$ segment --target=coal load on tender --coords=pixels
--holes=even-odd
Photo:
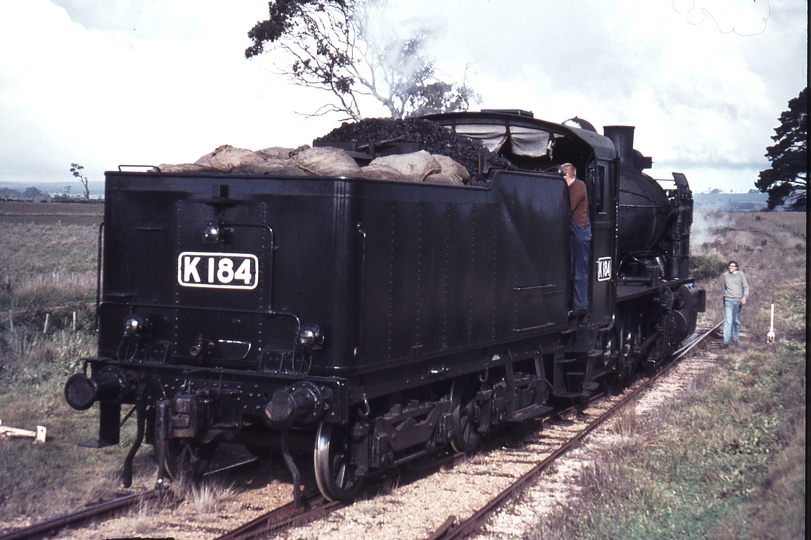
[[[328,134],[313,141],[314,147],[304,146],[297,148],[272,147],[254,151],[224,144],[191,164],[160,164],[153,172],[206,172],[295,176],[315,175],[324,176],[348,176],[376,179],[434,183],[456,185],[485,183],[485,179],[478,174],[485,162],[488,167],[510,168],[509,162],[496,154],[490,152],[478,142],[428,121],[414,118],[402,120],[374,118],[352,123],[345,123]]]

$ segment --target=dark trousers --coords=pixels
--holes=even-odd
[[[590,223],[587,221],[584,227],[579,227],[574,220],[571,220],[570,227],[571,232],[570,237],[570,244],[572,259],[572,265],[574,278],[573,297],[573,309],[577,311],[588,309],[588,283],[589,251],[590,241],[592,237]]]

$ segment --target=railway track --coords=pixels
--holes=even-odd
[[[509,483],[472,511],[450,515],[440,524],[430,527],[424,534],[424,538],[439,539],[463,538],[475,533],[505,502],[516,496],[561,457],[577,446],[595,429],[614,416],[618,410],[636,398],[679,363],[680,359],[707,339],[720,325],[716,325],[674,354],[674,360],[649,377],[638,380],[618,396],[596,395],[584,410],[582,405],[571,407],[543,420],[523,426],[518,430],[488,441],[485,446],[501,452],[482,466],[480,474],[509,479]],[[275,508],[219,536],[215,533],[210,536],[223,540],[244,540],[271,536],[284,538],[291,529],[296,528],[296,534],[304,538],[324,536],[317,527],[329,514],[352,510],[342,503],[327,501],[316,490],[303,496],[303,508],[295,508],[292,502]],[[157,491],[150,490],[104,503],[0,536],[0,540],[32,539],[55,535],[67,528],[75,528],[122,514],[132,507],[159,498]],[[433,482],[435,471],[455,472],[458,468],[462,474],[479,474],[474,472],[464,472],[465,467],[475,466],[476,460],[485,460],[491,452],[485,451],[473,457],[467,457],[463,454],[449,454],[439,457],[423,470],[397,476],[397,472],[389,472],[397,478],[383,477],[372,481],[358,499],[361,506],[386,496],[386,483],[407,486],[425,476],[432,476],[427,482]],[[523,470],[519,475],[507,470],[514,468],[510,463]],[[458,519],[456,515],[470,515],[464,519]],[[309,533],[301,529],[313,528]],[[170,489],[166,496],[172,497]]]
[[[98,521],[126,511],[135,506],[159,498],[159,493],[155,490],[149,490],[129,495],[105,502],[24,528],[13,531],[0,536],[0,540],[31,540],[55,535],[67,528],[80,527],[88,523]],[[171,492],[167,492],[167,497],[171,498]]]
[[[131,494],[104,502],[23,528],[0,535],[0,540],[32,540],[54,536],[68,529],[80,528],[92,523],[97,523],[126,513],[133,508],[153,502],[158,502],[163,505],[170,505],[179,502],[173,493],[171,484],[167,484],[162,494],[157,488]],[[254,461],[250,460],[207,473],[210,477],[250,465]]]
[[[560,445],[530,470],[524,474],[471,516],[460,521],[454,516],[450,516],[429,536],[427,540],[447,540],[464,538],[476,532],[487,519],[491,517],[492,513],[509,499],[517,495],[562,456],[580,444],[584,438],[615,415],[622,408],[635,400],[651,387],[656,381],[668,374],[678,365],[680,360],[709,339],[713,332],[719,328],[722,322],[720,322],[674,353],[673,359],[646,379],[639,381],[622,394],[613,398],[602,395],[597,397],[589,410],[597,413],[594,417],[585,422],[582,428]],[[546,431],[546,435],[554,439],[557,434],[554,429],[551,434]]]
[[[293,502],[288,503],[272,510],[217,538],[216,540],[247,540],[255,538],[266,538],[279,532],[309,523],[322,518],[339,509],[346,507],[345,503],[327,500],[317,490],[302,496],[302,508],[296,508]],[[436,469],[447,466],[453,466],[454,462],[465,458],[464,452],[439,456],[428,464],[409,473],[398,476],[398,484],[408,484],[417,479],[428,476]],[[384,488],[387,478],[385,474],[378,477],[373,477],[367,481],[367,485],[360,494],[360,498],[373,496]]]
[[[271,511],[217,538],[217,540],[246,540],[254,538],[265,538],[277,531],[307,523],[325,516],[337,508],[344,507],[343,503],[327,500],[318,492],[313,492],[302,496],[303,509],[295,507],[293,501]]]
[[[507,435],[489,441],[488,446],[511,448],[509,459],[531,465],[531,469],[520,476],[467,519],[460,520],[454,515],[449,515],[442,524],[426,537],[431,540],[463,538],[473,533],[507,500],[519,493],[559,458],[578,445],[595,429],[614,416],[621,408],[637,398],[656,381],[670,372],[680,359],[706,340],[719,325],[715,325],[689,344],[674,353],[674,360],[646,378],[636,382],[623,393],[616,396],[597,395],[590,402],[586,413],[582,412],[583,405],[570,407],[543,421],[544,429],[538,433],[538,424],[530,425]],[[314,522],[334,512],[340,513],[347,505],[326,501],[316,493],[307,498],[305,505],[306,509],[297,511],[291,503],[268,513],[223,536],[218,539],[242,540],[272,536],[286,538],[285,531],[293,527],[305,527],[311,523],[316,527],[308,531],[297,529],[294,536],[304,538],[321,537],[328,533],[319,532]],[[466,459],[464,454],[448,454],[433,464],[432,468],[451,469]],[[384,493],[383,482],[374,482],[359,498],[360,502],[367,496]],[[403,475],[397,483],[400,487],[409,485],[415,478]],[[526,439],[533,434],[544,440],[527,443]],[[574,422],[567,419],[572,416],[586,418],[582,421]],[[545,456],[538,462],[537,455]]]

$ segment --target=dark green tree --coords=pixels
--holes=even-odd
[[[269,19],[257,23],[248,34],[254,44],[244,52],[247,59],[263,54],[266,46],[278,54],[276,65],[280,73],[291,78],[296,85],[324,90],[333,94],[334,101],[318,109],[313,115],[340,112],[355,120],[362,118],[360,100],[364,96],[372,97],[385,106],[392,118],[468,109],[470,101],[479,101],[479,96],[468,86],[466,76],[461,84],[444,81],[437,75],[434,60],[425,53],[432,31],[425,26],[417,27],[409,38],[403,39],[387,35],[375,27],[375,14],[386,7],[388,0],[276,0],[269,2]]]
[[[274,43],[285,35],[294,31],[297,21],[301,19],[305,13],[313,11],[324,11],[329,7],[340,9],[346,9],[346,2],[342,0],[277,0],[269,2],[269,16],[267,20],[257,22],[247,35],[253,40],[253,45],[245,50],[245,57],[250,58],[262,54],[264,50],[265,43]]]
[[[771,162],[771,168],[761,171],[755,185],[762,192],[767,192],[769,210],[785,204],[792,210],[806,211],[807,205],[808,117],[808,86],[795,98],[789,100],[789,109],[780,115],[780,124],[771,138],[776,142],[767,148],[766,156]]]

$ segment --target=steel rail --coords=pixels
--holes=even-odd
[[[82,510],[61,516],[27,527],[15,530],[0,536],[0,540],[29,540],[57,534],[64,528],[87,522],[109,514],[125,510],[143,501],[147,501],[157,498],[160,494],[155,490],[148,490],[95,505]]]
[[[303,508],[296,508],[295,503],[291,502],[270,511],[217,538],[216,540],[246,540],[254,538],[265,538],[280,530],[303,525],[325,516],[337,509],[347,505],[338,501],[328,501],[316,490],[302,497]]]
[[[707,331],[699,336],[692,342],[684,346],[673,353],[674,359],[676,362],[688,352],[699,344],[703,342],[715,331],[723,324],[723,320],[716,324]]]
[[[160,492],[156,489],[139,492],[89,507],[82,510],[61,516],[27,527],[15,530],[0,536],[0,540],[29,540],[55,535],[63,528],[79,525],[112,514],[119,513],[137,504],[160,497]],[[206,472],[203,476],[208,476],[230,471],[244,467],[256,461],[252,459],[215,470]],[[174,500],[174,495],[170,490],[162,498],[166,501]],[[172,488],[169,484],[164,488]]]
[[[448,525],[456,521],[455,516],[451,516],[433,533],[429,536],[427,540],[447,540],[464,538],[477,531],[486,518],[497,508],[501,506],[509,497],[519,492],[551,465],[557,459],[579,445],[584,438],[610,418],[620,409],[638,397],[658,379],[671,371],[688,352],[704,341],[721,325],[722,321],[687,345],[674,352],[671,357],[671,361],[652,374],[630,393],[605,411],[580,432],[575,435],[504,490],[469,518],[455,525]]]
[[[326,516],[332,512],[347,506],[347,503],[326,500],[317,490],[303,496],[302,508],[296,509],[293,501],[270,511],[217,538],[216,540],[246,540],[259,537],[265,538],[272,534],[290,528],[303,525]],[[453,453],[434,459],[424,466],[411,472],[398,475],[398,484],[403,485],[428,475],[433,471],[443,466],[465,458],[466,453]],[[377,493],[383,485],[383,477],[392,471],[386,471],[378,476],[373,475],[371,483],[367,478],[367,485],[362,489],[362,493]]]

